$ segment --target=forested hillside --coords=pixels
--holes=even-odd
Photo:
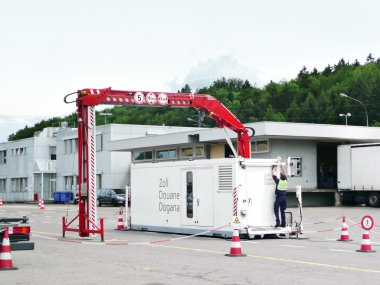
[[[338,115],[342,113],[352,113],[348,121],[349,125],[366,125],[366,117],[365,110],[361,104],[353,100],[339,96],[341,92],[362,102],[367,109],[370,126],[380,126],[380,114],[379,110],[380,104],[380,57],[376,61],[370,54],[367,58],[366,62],[362,64],[357,61],[350,63],[342,59],[335,65],[327,67],[320,71],[316,69],[310,70],[304,67],[295,79],[289,81],[271,82],[261,88],[255,86],[246,80],[234,78],[222,78],[217,80],[210,86],[195,90],[195,93],[210,94],[223,103],[243,123],[262,121],[275,121],[298,122],[330,124],[345,124],[345,118]],[[198,124],[188,119],[198,120],[196,111],[191,109],[177,109],[116,106],[102,111],[112,113],[112,116],[107,116],[107,123],[179,126],[193,126]],[[35,132],[47,127],[55,126],[62,121],[68,121],[70,125],[75,124],[76,116],[75,113],[63,118],[55,117],[51,119],[42,121],[31,127],[26,127],[9,136],[10,141],[33,136]],[[206,118],[201,125],[215,126],[214,122],[210,119]],[[97,124],[102,125],[106,121],[97,112]],[[191,87],[186,85],[179,92],[192,92]]]

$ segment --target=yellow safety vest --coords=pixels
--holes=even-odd
[[[284,191],[284,193],[287,189],[287,184],[288,184],[287,180],[281,180],[280,178],[277,188],[279,191]]]

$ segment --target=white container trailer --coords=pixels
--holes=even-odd
[[[343,201],[350,201],[358,203],[365,203],[370,206],[380,206],[380,170],[379,166],[380,158],[380,144],[375,143],[373,144],[364,144],[344,145],[338,146],[338,190],[341,191],[343,197]]]
[[[236,215],[240,223],[240,233],[251,238],[258,235],[289,233],[290,228],[274,228],[275,218],[273,209],[275,184],[271,174],[272,165],[277,164],[276,159],[246,159],[227,158],[221,159],[161,162],[157,163],[136,163],[131,165],[131,229],[187,234],[199,234],[228,237],[232,235],[230,224],[233,220],[234,201],[236,201]],[[232,196],[236,187],[236,199]]]

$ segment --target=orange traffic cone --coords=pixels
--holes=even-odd
[[[40,199],[39,207],[41,210],[45,209],[45,207],[43,199]]]
[[[342,221],[342,226],[340,239],[337,240],[340,241],[351,241],[353,240],[349,238],[348,230],[346,222],[346,218],[347,217],[343,216]]]
[[[124,228],[122,214],[123,213],[121,209],[119,211],[118,224],[116,230],[124,230]]]
[[[372,249],[370,241],[369,232],[368,230],[364,230],[362,237],[361,246],[360,250],[357,250],[357,252],[375,252],[375,250],[372,250]]]
[[[234,229],[233,232],[232,242],[229,254],[225,254],[225,256],[236,257],[241,257],[246,256],[246,254],[242,254],[242,250],[241,248],[240,241],[239,230],[238,229]]]
[[[11,255],[11,250],[9,236],[8,228],[6,228],[3,235],[3,239],[0,254],[0,270],[16,270],[17,268],[13,266]]]
[[[3,204],[3,200],[1,198],[0,200],[0,206],[4,205]]]

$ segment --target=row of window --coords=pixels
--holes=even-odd
[[[72,176],[64,176],[64,179],[65,191],[70,191],[77,190],[78,188],[78,182],[77,184],[78,176],[76,175]]]
[[[72,139],[70,139],[64,140],[64,154],[78,153],[78,139],[76,138]],[[96,136],[96,151],[101,151],[103,148],[103,137],[101,134]]]
[[[200,146],[186,147],[168,149],[154,150],[156,151],[151,150],[141,151],[133,151],[133,161],[149,161],[153,160],[153,153],[156,160],[168,160],[180,158],[183,159],[197,158],[201,158],[205,156],[204,145]]]
[[[258,141],[252,141],[251,144],[251,151],[252,153],[269,152],[269,147],[268,140],[262,140]]]
[[[14,156],[22,156],[27,154],[27,148],[25,147],[21,147],[23,148],[19,148],[11,149],[11,155]]]
[[[22,177],[24,178],[11,178],[11,191],[14,192],[26,192],[27,190],[28,182],[28,178],[26,177]],[[6,179],[0,179],[0,192],[6,192]]]
[[[27,148],[25,147],[21,148],[19,148],[11,149],[11,155],[14,156],[25,156],[27,153]],[[2,164],[6,164],[7,162],[7,152],[6,150],[2,150],[1,152],[0,150],[0,165]],[[51,160],[56,160],[56,146],[49,146],[49,152]]]
[[[78,151],[78,140],[77,138],[75,139],[70,139],[64,140],[64,154],[68,154],[75,153]]]
[[[153,157],[157,160],[173,160],[178,158],[183,159],[197,158],[201,158],[205,157],[205,149],[203,145],[202,146],[184,147],[167,149],[136,151],[133,152],[133,161],[152,161]],[[269,152],[269,147],[268,140],[264,140],[260,141],[253,141],[251,144],[251,152],[256,153]]]
[[[64,176],[64,179],[65,191],[71,191],[76,192],[78,189],[78,175],[74,175],[70,176]],[[101,174],[97,174],[96,177],[96,183],[97,189],[101,188],[102,187],[101,182],[102,184],[101,178]]]

